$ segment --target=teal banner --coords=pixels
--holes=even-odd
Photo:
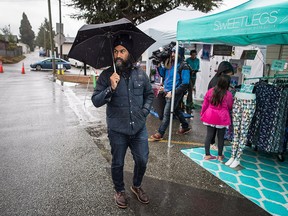
[[[191,41],[207,43],[214,43],[244,46],[251,44],[265,45],[278,44],[288,44],[288,0],[252,0],[229,10],[221,12],[220,13],[194,19],[179,21],[177,28],[177,40],[182,41]]]

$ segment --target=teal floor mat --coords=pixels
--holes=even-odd
[[[288,161],[280,162],[270,154],[259,153],[248,148],[244,150],[241,160],[242,169],[236,170],[231,168],[223,163],[221,163],[216,160],[204,160],[203,158],[205,151],[203,147],[200,148],[184,149],[181,152],[224,182],[250,200],[271,214],[274,215],[288,216]],[[224,163],[231,157],[231,146],[226,146],[223,151],[225,156]],[[211,150],[211,155],[217,155],[217,151]]]

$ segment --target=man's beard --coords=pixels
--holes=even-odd
[[[121,72],[127,72],[130,68],[131,70],[132,64],[130,59],[129,57],[126,61],[121,58],[116,58],[115,60],[115,64],[117,72],[123,73]]]

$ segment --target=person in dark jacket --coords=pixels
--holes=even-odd
[[[118,207],[122,208],[126,208],[128,204],[123,177],[123,171],[125,155],[128,147],[130,148],[134,161],[134,169],[133,184],[130,188],[140,202],[145,204],[149,204],[149,199],[141,186],[143,177],[145,173],[148,160],[149,149],[148,146],[148,135],[146,127],[146,118],[150,111],[154,96],[153,90],[148,77],[144,71],[138,66],[134,65],[133,57],[129,54],[133,47],[133,42],[129,35],[121,35],[114,41],[114,57],[116,68],[115,72],[112,66],[102,72],[97,81],[96,87],[92,96],[92,101],[95,107],[100,107],[106,104],[106,116],[108,131],[108,137],[110,142],[112,158],[111,173],[112,171],[112,178],[116,192],[114,198]]]
[[[223,61],[219,64],[217,72],[213,78],[211,80],[208,85],[208,90],[215,87],[216,86],[220,76],[223,75],[227,75],[231,77],[234,73],[234,69],[232,65],[227,61]],[[216,150],[218,150],[218,148],[216,144],[215,145],[216,132],[215,132],[212,137],[213,137],[210,145],[211,149]]]
[[[208,85],[208,91],[211,88],[215,87],[217,84],[219,77],[224,74],[225,75],[232,76],[234,74],[234,70],[232,64],[227,61],[223,61],[219,64],[217,72],[213,78],[211,80]]]
[[[177,66],[176,81],[175,97],[174,104],[174,114],[179,120],[181,124],[181,128],[179,129],[178,134],[185,134],[191,131],[191,129],[182,112],[179,106],[178,106],[188,88],[190,79],[190,71],[188,67],[186,62],[184,62],[184,48],[179,47],[178,54],[179,52],[179,61]],[[174,49],[170,57],[165,62],[164,66],[158,66],[158,70],[160,74],[163,78],[164,88],[165,97],[166,101],[164,109],[163,118],[158,130],[158,132],[150,136],[151,141],[159,141],[163,139],[164,134],[166,130],[169,125],[170,119],[171,100],[172,94],[172,89],[174,69],[175,53],[176,50]]]

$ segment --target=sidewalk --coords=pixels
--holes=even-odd
[[[120,215],[123,211],[115,207],[112,197],[114,192],[111,186],[111,179],[109,173],[109,165],[102,156],[97,147],[86,131],[78,117],[71,107],[71,103],[65,95],[66,89],[51,81],[49,73],[28,71],[23,75],[6,67],[5,73],[0,74],[0,155],[0,209],[1,215],[87,215]],[[128,215],[134,215],[133,210],[129,209],[124,212]]]
[[[192,132],[183,136],[175,134],[179,127],[179,121],[173,121],[172,148],[167,147],[168,134],[165,134],[163,142],[149,142],[150,151],[149,160],[146,176],[142,185],[152,199],[148,206],[144,206],[135,201],[133,195],[130,204],[130,208],[134,211],[136,215],[230,215],[269,215],[269,214],[247,199],[207,171],[192,161],[181,152],[182,149],[203,146],[203,142],[205,138],[206,128],[199,119],[199,109],[196,109],[194,119],[189,121],[192,128]],[[106,124],[99,126],[91,126],[86,128],[88,132],[93,138],[100,151],[109,164],[111,161],[110,149],[105,129],[106,129]],[[128,152],[125,167],[125,182],[127,187],[131,184],[133,169],[133,160],[129,150]],[[160,120],[149,114],[147,121],[148,135],[153,134],[160,124]],[[94,116],[99,112],[103,112],[104,107],[97,109],[89,105],[90,101],[87,105],[88,110]],[[80,97],[86,90],[86,86],[82,85],[76,88],[74,92]],[[88,91],[92,94],[93,88],[89,86]]]
[[[173,148],[167,148],[167,142],[149,142],[150,154],[147,172],[143,182],[143,187],[150,197],[150,205],[141,205],[128,190],[130,200],[129,207],[125,210],[118,209],[114,203],[113,197],[114,193],[110,175],[110,164],[111,160],[109,144],[107,138],[105,120],[105,106],[97,109],[92,106],[90,99],[93,90],[91,86],[82,85],[74,86],[62,86],[51,81],[49,73],[37,72],[28,72],[24,75],[6,69],[5,73],[0,75],[0,146],[1,150],[0,165],[0,212],[4,215],[143,215],[202,215],[269,215],[269,214],[189,159],[179,150],[202,144],[205,133],[196,114],[192,124],[193,132],[183,137],[174,134],[179,125],[175,120],[173,127]],[[126,157],[125,180],[127,191],[132,182],[133,164],[132,157],[129,152]],[[159,120],[150,115],[147,121],[149,134],[153,133],[159,125]]]

